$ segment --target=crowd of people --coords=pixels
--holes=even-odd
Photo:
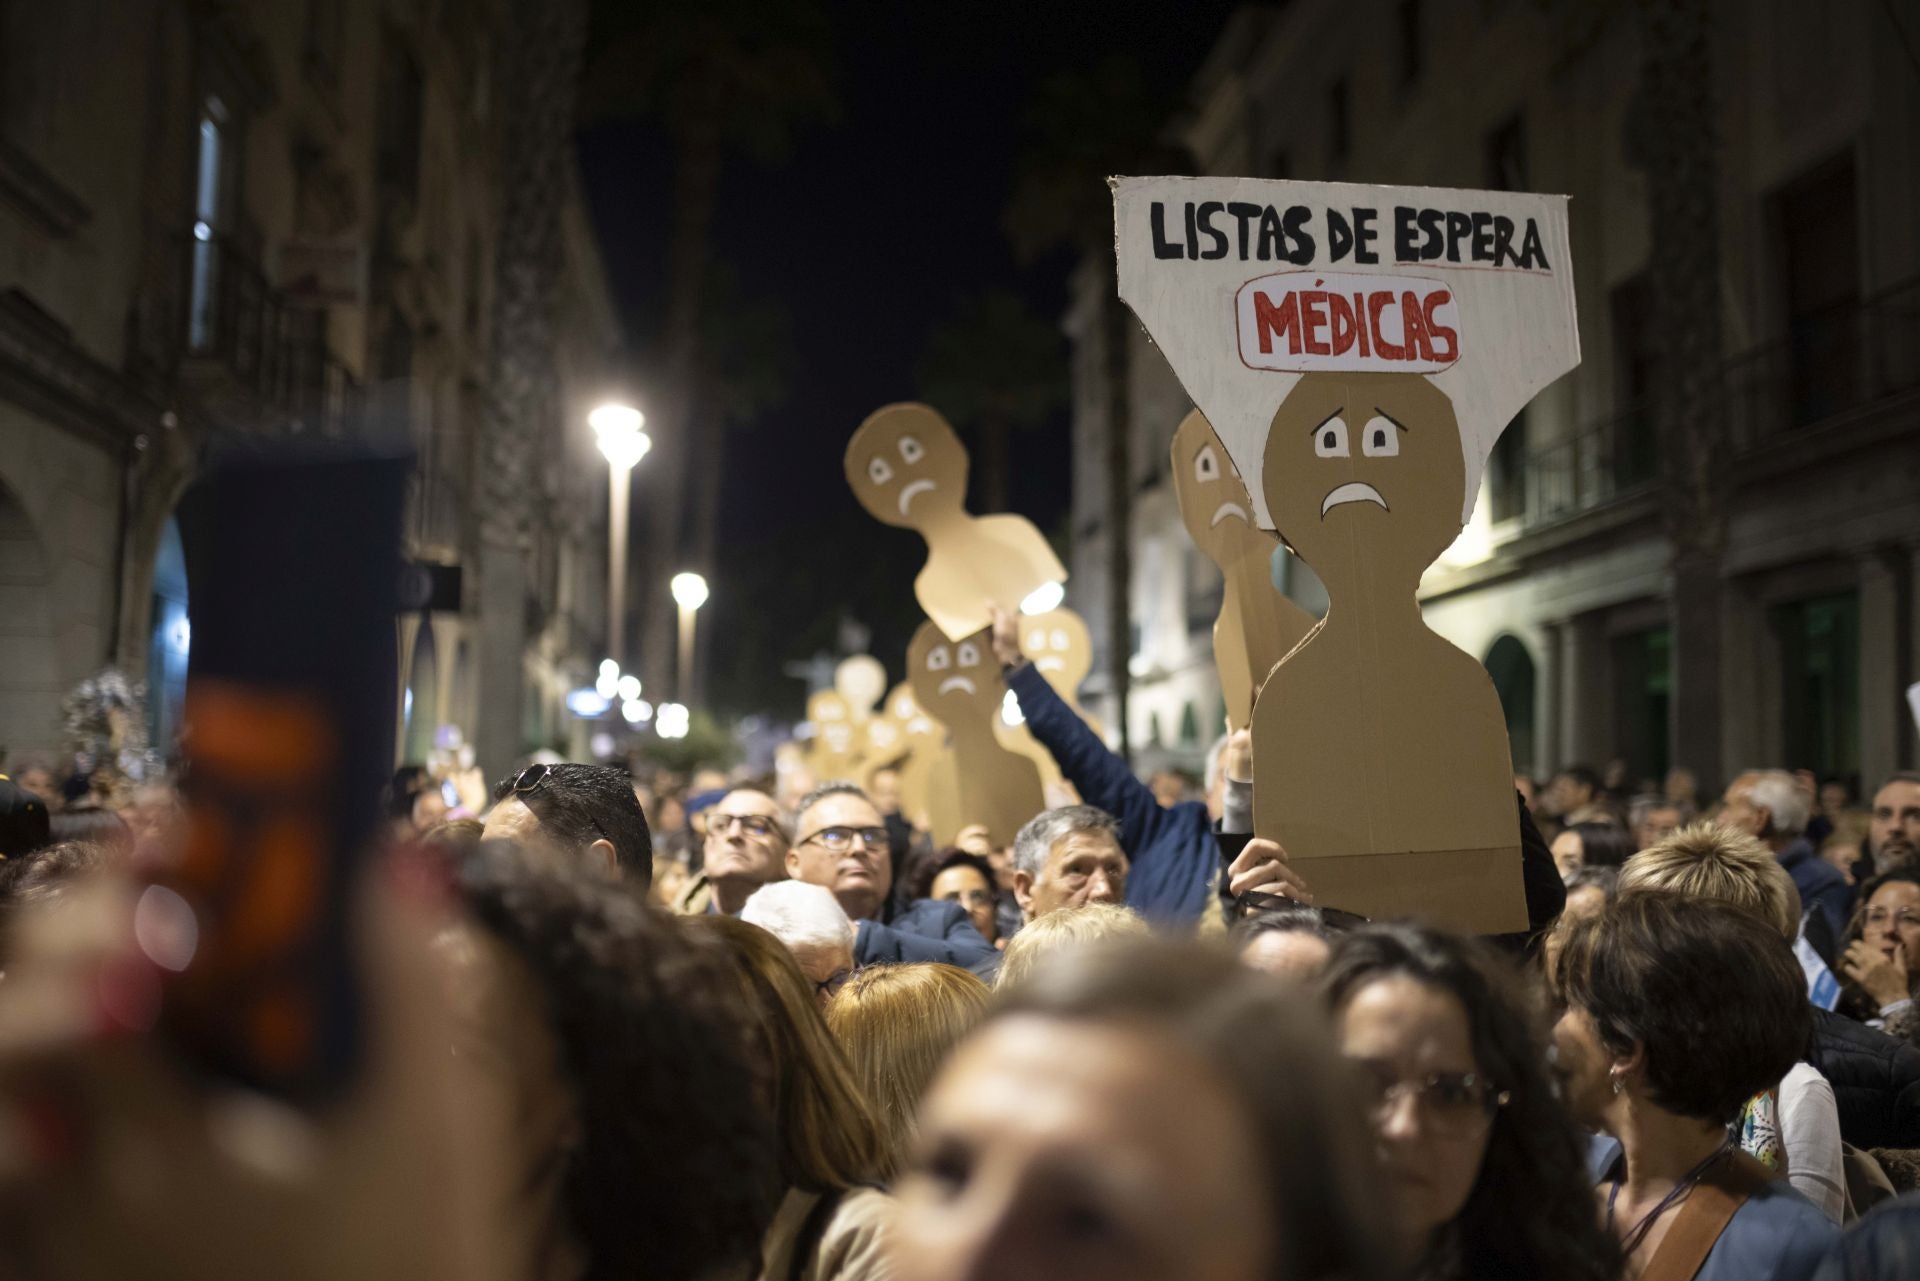
[[[1080,799],[1034,815],[1004,848],[976,828],[939,847],[904,814],[889,780],[634,776],[620,766],[534,761],[479,798],[415,768],[393,778],[384,847],[355,909],[356,983],[369,1029],[348,1092],[318,1105],[235,1089],[168,1034],[169,974],[192,962],[153,896],[199,820],[165,785],[103,798],[42,768],[0,782],[0,1277],[223,1276],[751,1279],[1480,1278],[1828,1281],[1920,1275],[1920,773],[1892,774],[1857,812],[1846,790],[1779,769],[1743,772],[1710,802],[1682,770],[1645,796],[1582,767],[1516,789],[1530,931],[1476,940],[1418,921],[1364,922],[1322,902],[1282,847],[1251,834],[1252,743],[1242,734],[1216,744],[1200,794],[1135,776],[1026,664],[1005,627],[994,644],[1029,726]]]

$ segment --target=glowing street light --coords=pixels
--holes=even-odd
[[[652,442],[642,429],[644,414],[625,404],[609,403],[595,408],[587,418],[596,436],[598,448],[609,464],[609,522],[608,649],[617,677],[618,663],[624,652],[625,601],[631,472],[649,450]]]
[[[691,700],[693,674],[693,654],[696,611],[708,600],[709,592],[707,581],[697,573],[683,572],[673,576],[670,582],[670,591],[679,608],[679,664],[677,692],[681,700]]]

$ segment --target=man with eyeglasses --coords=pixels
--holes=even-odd
[[[957,965],[989,978],[997,968],[999,953],[977,932],[960,904],[920,899],[895,912],[888,903],[892,880],[888,834],[879,810],[865,792],[851,783],[833,782],[820,785],[800,800],[794,815],[796,838],[784,857],[789,877],[830,889],[858,928],[854,952],[856,965],[931,961]]]
[[[774,798],[755,788],[734,788],[706,810],[702,871],[692,878],[675,903],[677,913],[696,915],[710,912],[738,916],[749,897],[763,885],[788,879],[785,862],[792,835],[788,822]]]
[[[644,892],[651,883],[652,845],[650,832],[627,773],[613,767],[576,763],[535,763],[511,778],[501,781],[494,789],[496,804],[483,823],[482,840],[509,840],[531,845],[543,844],[580,856],[610,879],[629,881]]]

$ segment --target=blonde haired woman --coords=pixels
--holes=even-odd
[[[1118,939],[1143,938],[1152,933],[1146,920],[1128,908],[1110,904],[1090,903],[1080,906],[1055,910],[1026,923],[1007,945],[995,984],[996,989],[1004,990],[1027,978],[1037,967],[1050,963],[1054,952],[1082,950],[1089,946]]]
[[[890,1179],[912,1138],[920,1099],[950,1050],[984,1018],[991,989],[976,975],[954,966],[931,963],[872,967],[854,974],[827,1007],[826,1022],[845,1052],[887,1136],[887,1151],[882,1175]]]
[[[876,1185],[887,1156],[884,1134],[817,1006],[814,989],[785,945],[762,928],[718,914],[683,919],[688,930],[719,941],[736,962],[741,989],[760,1018],[755,1052],[768,1067],[773,1112],[785,1194],[762,1242],[759,1281],[870,1281],[890,1275],[883,1256],[891,1203]]]

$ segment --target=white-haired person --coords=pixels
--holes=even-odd
[[[748,898],[738,917],[771,933],[787,947],[822,1002],[830,998],[854,971],[855,926],[831,891],[803,881],[789,880],[765,885]]]
[[[1782,770],[1749,770],[1735,777],[1726,789],[1717,823],[1753,836],[1767,846],[1792,879],[1808,918],[1807,939],[1830,966],[1834,966],[1838,941],[1846,930],[1853,900],[1853,889],[1840,871],[1822,859],[1804,834],[1812,811],[1812,793],[1791,774]]]
[[[1092,904],[1125,905],[1131,864],[1120,843],[1120,826],[1113,816],[1088,804],[1048,809],[1027,822],[1015,836],[1012,854],[1013,893],[1025,920],[1029,922],[1055,911]]]

